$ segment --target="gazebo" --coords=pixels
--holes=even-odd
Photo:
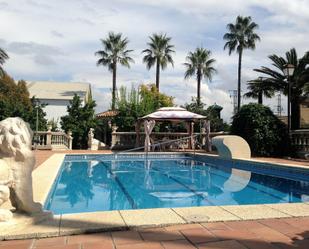
[[[186,110],[186,109],[179,107],[163,107],[152,113],[138,119],[136,126],[136,138],[137,144],[140,139],[140,131],[141,123],[144,122],[145,138],[145,151],[149,151],[151,146],[150,141],[150,135],[157,121],[158,122],[168,121],[175,122],[185,122],[188,134],[190,138],[189,148],[191,149],[193,145],[194,123],[198,121],[203,121],[203,127],[205,128],[206,136],[206,140],[207,148],[210,149],[209,137],[210,129],[210,124],[206,117]]]

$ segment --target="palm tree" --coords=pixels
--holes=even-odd
[[[143,62],[146,63],[147,69],[150,70],[156,63],[156,86],[159,92],[160,72],[160,67],[163,71],[166,68],[168,63],[172,64],[173,67],[174,63],[171,54],[175,52],[174,49],[173,51],[174,46],[170,44],[171,38],[166,36],[166,34],[153,34],[153,35],[149,37],[151,42],[147,43],[147,44],[149,48],[142,51],[142,53],[143,53],[147,54],[143,57]]]
[[[2,49],[0,47],[0,75],[1,79],[3,77],[5,73],[2,67],[2,66],[5,62],[5,60],[9,59],[9,57],[6,52]]]
[[[267,76],[266,82],[272,86],[276,91],[282,91],[286,96],[288,93],[288,85],[283,70],[287,64],[291,64],[295,67],[293,75],[288,79],[292,83],[291,92],[291,128],[296,129],[300,128],[300,104],[303,99],[307,97],[308,93],[309,77],[309,51],[305,53],[305,54],[302,58],[298,58],[295,48],[292,48],[290,51],[286,52],[285,57],[281,57],[274,54],[268,57],[272,61],[272,65],[276,68],[272,69],[267,67],[261,67],[261,69],[254,69],[254,71],[261,73]]]
[[[228,33],[224,35],[223,39],[227,41],[224,46],[224,49],[229,49],[229,56],[235,49],[239,56],[238,63],[238,98],[237,109],[239,112],[241,100],[241,75],[242,59],[243,49],[250,49],[254,50],[256,46],[255,45],[256,41],[260,41],[260,37],[254,31],[259,27],[254,21],[253,23],[250,16],[246,17],[238,16],[235,24],[229,23],[227,26]]]
[[[265,78],[265,82],[263,77],[259,77],[258,79],[252,80],[248,82],[248,87],[249,91],[243,96],[249,98],[258,99],[258,104],[263,104],[263,96],[267,97],[265,98],[270,98],[274,96],[275,92],[275,91],[274,87],[270,84],[268,84]]]
[[[119,64],[130,68],[130,63],[135,61],[128,55],[134,50],[127,50],[127,46],[129,42],[127,38],[123,38],[121,33],[114,34],[116,33],[110,31],[107,38],[101,40],[103,46],[103,50],[100,50],[95,53],[95,55],[101,57],[97,62],[97,66],[101,66],[100,65],[108,67],[109,71],[111,71],[113,76],[112,77],[113,82],[112,95],[112,109],[115,110],[116,87],[117,64]]]
[[[196,48],[195,52],[189,52],[187,57],[185,58],[188,62],[183,64],[186,66],[185,79],[186,79],[195,75],[196,75],[197,83],[197,100],[198,106],[201,101],[199,100],[201,99],[200,94],[201,82],[203,77],[210,81],[212,80],[212,77],[215,72],[216,74],[216,70],[213,66],[215,59],[210,58],[211,54],[211,51],[203,48]]]

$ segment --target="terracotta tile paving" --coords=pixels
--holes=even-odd
[[[245,230],[239,230],[241,229],[236,230],[232,229],[233,230],[213,230],[212,232],[216,237],[217,238],[221,240],[229,239],[232,240],[240,240],[244,238],[248,240],[260,240],[259,236],[249,231]]]
[[[79,244],[85,242],[112,242],[112,239],[110,233],[95,233],[93,234],[89,234],[79,235],[69,236],[67,239],[67,244]]]
[[[277,249],[294,248],[309,249],[309,219],[305,218],[302,224],[302,219],[296,218],[283,219],[274,219],[251,221],[242,221],[194,224],[172,226],[163,228],[143,229],[136,231],[107,232],[103,233],[68,236],[44,239],[26,240],[0,241],[0,249],[85,249],[169,249],[185,249],[202,248],[231,249],[235,248],[240,249]],[[298,227],[293,226],[298,224]]]
[[[262,224],[267,226],[278,231],[279,232],[291,238],[295,238],[299,236],[297,235],[302,232],[302,229],[291,225],[283,220],[277,219],[268,219],[260,221]]]
[[[204,228],[201,228],[197,229],[191,229],[181,230],[181,232],[188,240],[194,244],[206,242],[216,241],[219,240],[215,235],[206,229]]]
[[[164,248],[161,243],[157,242],[143,242],[145,243],[141,243],[126,245],[122,245],[115,247],[118,249],[164,249]]]
[[[165,249],[193,249],[197,248],[188,241],[186,240],[178,240],[176,241],[167,241],[161,242],[161,243]]]
[[[218,222],[214,223],[202,223],[203,226],[207,229],[211,231],[214,230],[230,230],[231,228],[224,223],[222,222]]]
[[[140,233],[142,237],[145,241],[170,241],[181,240],[185,239],[183,235],[178,231],[167,231],[163,228],[159,229],[161,230],[153,231],[145,231],[147,232],[140,231]]]
[[[118,246],[119,245],[130,244],[135,243],[135,244],[139,242],[143,242],[141,237],[139,233],[136,231],[123,231],[119,232],[113,232],[112,235],[114,243]]]
[[[114,245],[113,245],[112,241],[101,241],[97,242],[89,242],[83,243],[83,249],[114,249]]]
[[[256,228],[263,228],[264,226],[264,225],[256,221],[241,221],[237,222],[224,222],[225,225],[235,230],[248,230]]]
[[[247,247],[245,248],[254,249],[278,249],[278,247],[277,247],[270,242],[265,241],[261,240],[260,241],[248,240],[242,240],[241,243],[243,245]]]
[[[35,248],[39,248],[44,246],[48,246],[65,245],[67,240],[67,238],[65,237],[57,237],[55,238],[48,238],[40,239],[36,240],[34,244]]]
[[[203,244],[198,246],[199,249],[223,249],[227,248],[232,249],[248,249],[245,246],[234,240],[225,240],[227,241],[222,241],[209,243]]]

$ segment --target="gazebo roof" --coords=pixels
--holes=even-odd
[[[111,111],[107,111],[96,114],[96,118],[101,119],[113,117],[118,115],[119,113],[119,111],[115,110],[109,110]]]
[[[164,107],[157,110],[157,111],[140,118],[141,120],[145,119],[154,120],[159,120],[164,121],[162,120],[173,121],[193,121],[201,119],[205,119],[208,117],[191,112],[190,112],[183,108],[179,107]]]

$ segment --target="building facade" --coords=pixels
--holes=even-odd
[[[62,116],[67,115],[67,107],[76,93],[80,97],[82,101],[82,105],[85,105],[92,97],[91,88],[91,84],[89,83],[51,82],[53,81],[28,81],[27,86],[31,99],[33,96],[36,98],[42,103],[46,104],[44,110],[46,113],[46,120],[51,121],[58,122],[58,127]]]

